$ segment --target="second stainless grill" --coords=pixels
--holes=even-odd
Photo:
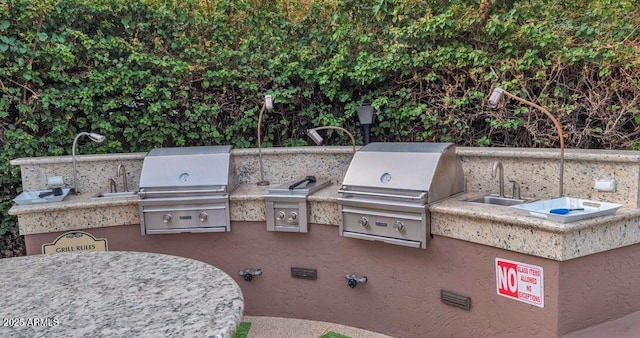
[[[344,178],[342,187],[339,191],[342,195],[338,200],[340,216],[340,232],[342,236],[420,248],[426,248],[427,239],[430,238],[430,216],[428,208],[429,204],[449,197],[464,190],[464,181],[461,163],[455,152],[455,145],[448,143],[370,143],[359,150],[354,156]]]
[[[157,148],[149,152],[145,157],[140,178],[139,207],[142,234],[155,234],[189,232],[221,232],[230,231],[229,202],[229,194],[237,184],[234,166],[230,156],[231,146],[204,146],[194,147]]]

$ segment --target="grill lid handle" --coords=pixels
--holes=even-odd
[[[306,178],[301,180],[294,183],[289,186],[289,190],[293,190],[298,186],[306,182],[307,184],[316,182],[316,177],[314,176],[306,176]]]
[[[138,193],[138,196],[142,198],[158,196],[169,195],[177,197],[184,196],[189,196],[207,194],[217,194],[226,192],[224,188],[214,189],[189,190],[155,190],[147,191],[143,188],[141,188]]]
[[[354,191],[342,189],[339,189],[338,192],[344,194],[360,195],[377,197],[392,198],[404,199],[413,200],[424,200],[428,192],[422,192],[418,195],[402,195],[396,194],[378,193],[374,192]]]

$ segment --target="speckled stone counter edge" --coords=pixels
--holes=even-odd
[[[450,237],[557,260],[566,260],[640,242],[640,211],[632,206],[637,205],[637,200],[624,201],[628,204],[615,215],[566,224],[522,216],[504,207],[483,205],[476,207],[460,200],[459,196],[430,206],[432,217],[432,234],[441,236]],[[71,200],[45,205],[15,206],[10,210],[10,214],[19,216],[21,234],[30,234],[132,224],[139,224],[136,199],[119,199],[108,201],[85,199]],[[553,160],[559,156],[556,149],[482,148],[458,147],[457,152],[463,158],[465,172],[486,174],[489,161],[537,161],[543,165],[543,171],[548,159]],[[603,163],[621,163],[624,167],[615,169],[587,168],[594,171],[613,171],[620,181],[628,183],[624,188],[629,192],[621,198],[633,198],[634,191],[637,199],[639,152],[596,150],[567,150],[565,158],[577,163],[584,161]],[[268,188],[244,182],[230,194],[231,221],[264,221],[264,196]],[[340,174],[345,168],[339,168],[332,178],[333,184],[309,197],[311,223],[338,225],[339,220],[337,202]],[[263,153],[279,171],[291,165],[286,156],[297,158],[304,154],[314,156],[347,156],[332,166],[350,159],[350,147],[303,147],[299,148],[263,148]],[[91,161],[143,160],[144,153],[133,154],[87,155],[82,160]],[[57,157],[31,159],[18,159],[11,162],[15,165],[68,163],[71,158]],[[232,149],[233,156],[251,162],[255,160],[256,149]],[[491,192],[492,186],[486,187],[481,185],[490,180],[483,179],[474,185],[475,191]],[[470,192],[463,195],[466,199],[475,193]],[[628,174],[630,178],[621,177]]]

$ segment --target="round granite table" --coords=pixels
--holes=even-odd
[[[232,337],[239,323],[244,309],[243,296],[237,283],[223,271],[206,263],[186,258],[152,253],[111,251],[106,252],[68,253],[0,259],[0,337]]]

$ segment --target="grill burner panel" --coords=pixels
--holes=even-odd
[[[369,236],[366,239],[378,240],[394,244],[402,242],[407,246],[416,247],[420,247],[421,241],[419,240],[426,231],[423,214],[419,213],[399,213],[386,211],[380,212],[375,212],[367,208],[342,207],[344,228],[343,236],[359,238],[363,235]]]
[[[228,198],[224,195],[219,196],[164,198],[156,198],[141,200],[139,202],[142,215],[141,223],[143,234],[160,234],[186,232],[222,232],[229,231],[227,224],[229,224],[229,209]]]
[[[269,189],[268,193],[265,197],[265,201],[266,223],[268,231],[297,232],[308,233],[308,218],[307,197],[317,191],[329,185],[330,181],[317,182],[314,177],[314,181],[309,181],[304,184],[299,183],[306,180],[300,180],[288,183]]]
[[[229,203],[229,193],[237,184],[234,167],[230,157],[231,146],[207,146],[203,147],[163,148],[152,149],[144,159],[140,180],[139,205],[142,234],[159,234],[189,232],[223,232],[230,231]]]
[[[338,191],[343,194],[338,200],[340,216],[340,232],[343,236],[368,240],[372,240],[418,248],[426,248],[426,243],[430,236],[430,215],[428,209],[428,204],[447,198],[464,190],[464,181],[460,159],[456,156],[454,144],[446,143],[370,143],[355,154],[344,178],[342,188]]]

